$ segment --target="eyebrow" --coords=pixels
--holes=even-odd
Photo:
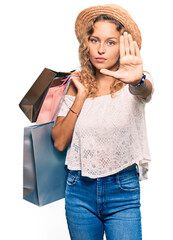
[[[110,39],[114,39],[118,40],[118,38],[114,37],[111,37],[107,38],[107,40]],[[99,39],[99,37],[92,35],[89,37],[93,37]]]

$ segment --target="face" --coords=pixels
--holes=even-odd
[[[91,35],[89,39],[88,45],[89,49],[89,57],[91,62],[97,70],[103,69],[103,68],[111,70],[113,70],[116,68],[116,64],[118,60],[120,52],[120,38],[121,34],[118,30],[117,32],[116,26],[115,24],[108,21],[99,21],[94,24],[94,31]]]

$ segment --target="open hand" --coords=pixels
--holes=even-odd
[[[143,64],[139,48],[136,42],[134,41],[133,40],[131,35],[126,32],[120,37],[120,66],[118,70],[116,71],[111,71],[106,69],[102,69],[99,71],[103,74],[114,77],[123,82],[127,84],[131,84],[135,85],[135,84],[139,83],[142,77],[143,69]]]

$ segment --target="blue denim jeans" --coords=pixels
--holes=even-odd
[[[69,170],[66,189],[65,204],[67,222],[70,235],[72,240],[102,240],[105,231],[107,240],[142,240],[140,204],[140,191],[139,176],[136,164],[113,175],[105,177],[93,179],[81,176],[81,171]]]

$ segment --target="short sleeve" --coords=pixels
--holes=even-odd
[[[75,99],[75,96],[67,95],[65,95],[63,102],[57,116],[64,116],[64,118],[67,114],[69,110],[69,109],[72,105]]]
[[[152,74],[147,73],[149,72],[144,72],[146,76],[146,80],[147,79],[151,82],[152,86],[152,91],[150,95],[145,99],[141,99],[140,97],[140,101],[144,103],[147,103],[151,101],[153,93],[154,93],[154,84],[153,79],[151,75]]]

